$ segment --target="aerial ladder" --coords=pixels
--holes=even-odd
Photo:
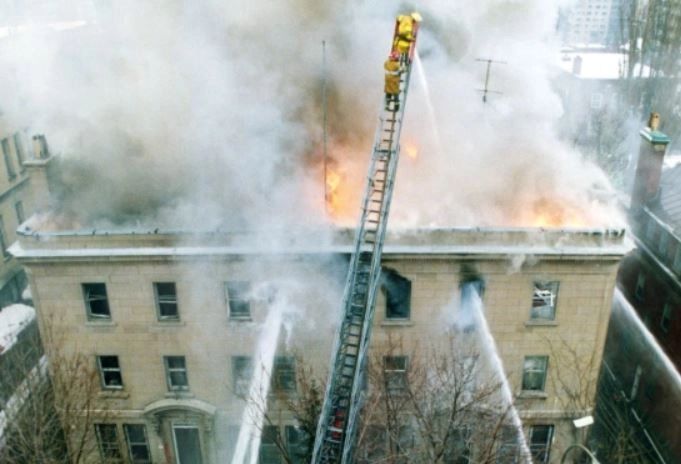
[[[313,453],[312,464],[352,463],[355,430],[362,397],[363,375],[374,313],[376,294],[379,285],[382,252],[400,149],[399,143],[418,30],[421,17],[417,13],[397,16],[391,51],[386,66],[386,96],[380,110],[379,123],[375,136],[359,225],[356,231],[354,247],[347,276],[343,299],[343,319],[336,336],[331,363],[332,369],[330,373],[316,435]]]

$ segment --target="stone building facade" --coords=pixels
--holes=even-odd
[[[350,231],[279,236],[275,247],[253,235],[149,231],[51,230],[31,222],[19,230],[19,239],[10,251],[26,268],[41,326],[66,333],[73,349],[88,353],[101,372],[101,399],[117,412],[115,421],[97,425],[94,433],[112,462],[197,463],[229,463],[245,404],[235,393],[248,384],[247,367],[258,343],[277,344],[271,388],[294,395],[296,388],[295,353],[301,353],[320,372],[327,370],[333,337],[340,318],[342,287],[352,240]],[[438,229],[401,232],[387,237],[383,259],[384,271],[395,277],[405,291],[401,302],[387,301],[383,291],[378,295],[371,350],[380,350],[390,337],[400,337],[407,346],[426,345],[443,336],[460,299],[461,284],[471,269],[484,283],[484,312],[513,391],[531,450],[538,452],[536,462],[554,462],[578,437],[571,420],[590,413],[594,395],[588,390],[585,410],[569,408],[564,389],[551,380],[553,374],[573,368],[553,357],[548,341],[563,342],[597,362],[588,382],[595,385],[607,329],[618,262],[625,251],[623,230]],[[283,328],[268,340],[261,337],[273,300],[285,306]],[[291,419],[285,412],[281,415],[283,435],[294,439]],[[266,439],[261,446],[261,463],[279,462],[276,453],[266,453]]]

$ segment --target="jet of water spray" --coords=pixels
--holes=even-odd
[[[469,282],[462,286],[461,308],[459,312],[460,318],[456,320],[457,327],[468,331],[474,326],[478,335],[483,355],[487,360],[501,383],[501,392],[504,405],[509,408],[512,422],[517,434],[517,440],[520,446],[520,460],[526,464],[531,464],[531,454],[524,435],[522,422],[515,407],[511,390],[505,371],[494,340],[484,315],[483,304],[478,291],[476,282]]]
[[[419,53],[416,49],[414,62],[417,75],[417,81],[425,96],[425,100],[427,108],[430,126],[432,130],[433,141],[438,155],[442,154],[441,138],[440,137],[439,130],[431,97],[430,90],[423,65]]]
[[[271,376],[278,340],[282,326],[282,322],[285,305],[280,301],[275,300],[270,308],[257,343],[254,359],[254,366],[253,375],[248,391],[247,404],[242,417],[242,424],[240,429],[234,454],[231,464],[242,464],[246,463],[257,464],[262,433],[264,416],[267,406],[267,399],[271,382]]]

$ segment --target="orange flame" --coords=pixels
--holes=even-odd
[[[583,212],[579,209],[561,200],[550,200],[544,197],[534,203],[531,214],[530,214],[522,220],[522,225],[528,225],[534,227],[554,228],[561,227],[587,227],[588,221]]]
[[[412,159],[416,159],[417,158],[419,154],[419,150],[418,146],[414,143],[410,142],[406,142],[405,145],[405,152],[408,157]]]

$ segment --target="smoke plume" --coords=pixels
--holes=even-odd
[[[322,78],[327,78],[329,167],[339,174],[350,222],[355,220],[382,93],[382,64],[390,46],[396,13],[416,9],[425,17],[419,45],[429,93],[414,75],[406,113],[404,141],[418,147],[418,156],[401,159],[391,221],[391,226],[512,225],[604,225],[616,220],[611,210],[594,199],[593,188],[608,188],[605,176],[558,139],[554,126],[562,111],[560,100],[550,87],[557,47],[554,37],[558,0],[437,0],[397,3],[385,0],[340,2],[235,0],[78,2],[72,1],[48,15],[35,9],[9,15],[7,33],[0,41],[0,55],[5,73],[0,76],[4,118],[10,124],[27,125],[48,135],[52,149],[61,154],[58,168],[61,184],[54,207],[77,227],[134,225],[181,228],[265,228],[326,224],[322,164]],[[495,91],[484,104],[477,90],[484,84],[484,64],[475,60],[488,58],[505,62],[493,65],[490,86]],[[327,43],[327,70],[322,71],[322,40]]]

